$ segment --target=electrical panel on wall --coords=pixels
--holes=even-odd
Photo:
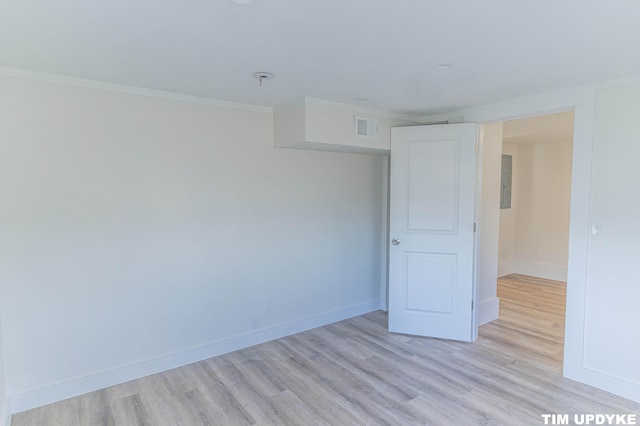
[[[500,207],[502,209],[507,209],[511,208],[512,188],[512,178],[513,170],[512,155],[502,155],[502,163],[501,184]]]
[[[355,116],[355,135],[359,137],[373,138],[377,138],[378,132],[378,120],[359,116]]]

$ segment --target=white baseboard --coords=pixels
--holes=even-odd
[[[334,311],[328,312],[279,325],[224,339],[197,347],[120,367],[21,393],[9,396],[12,412],[16,413],[112,386],[200,361],[226,353],[322,326],[381,309],[382,303],[379,299],[351,306]]]
[[[11,422],[11,416],[9,400],[8,397],[2,407],[0,407],[0,426],[10,426]]]
[[[512,273],[527,275],[541,278],[566,282],[567,278],[567,265],[563,265],[544,263],[519,259],[514,261],[514,269]]]
[[[499,298],[495,297],[492,298],[483,300],[478,303],[478,326],[488,323],[499,318]]]
[[[385,299],[380,301],[378,309],[379,310],[386,312],[388,312],[388,302],[386,298]]]
[[[510,274],[515,273],[514,266],[514,260],[505,260],[507,261],[502,261],[498,263],[498,277],[502,277]]]
[[[596,370],[584,365],[573,368],[567,368],[565,361],[565,367],[563,373],[564,377],[601,389],[639,403],[640,403],[640,383],[633,382]]]

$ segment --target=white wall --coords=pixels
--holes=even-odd
[[[309,101],[306,106],[307,112],[306,133],[307,141],[323,144],[331,140],[333,144],[340,144],[351,148],[374,149],[380,152],[389,153],[391,148],[391,128],[397,126],[418,125],[417,120],[404,117],[389,115],[383,115],[379,112],[366,110],[331,102],[310,98],[305,98]],[[367,118],[377,120],[377,133],[371,137],[359,137],[355,135],[355,115]]]
[[[567,306],[563,373],[567,377],[640,402],[640,384],[637,361],[640,357],[640,344],[636,327],[640,322],[640,312],[637,308],[638,293],[636,265],[640,210],[637,199],[628,194],[637,194],[640,170],[635,164],[640,146],[636,142],[640,133],[637,122],[640,88],[640,74],[627,77],[525,97],[451,113],[452,117],[463,115],[466,122],[488,123],[574,109],[574,140],[573,144],[569,251],[567,285]],[[598,240],[590,235],[591,221],[599,215],[605,215],[606,235]],[[594,120],[595,94],[598,93],[598,120]],[[620,86],[614,93],[608,93],[609,88]],[[447,119],[441,115],[430,119]]]
[[[566,281],[567,273],[571,184],[572,140],[542,141],[519,144],[503,143],[503,153],[513,155],[513,169],[512,208],[500,210],[500,261],[499,276],[516,273],[556,280]]]
[[[498,249],[500,190],[501,168],[501,150],[503,135],[503,123],[495,123],[482,126],[479,172],[481,179],[480,197],[477,234],[478,240],[478,326],[499,318],[499,300],[496,296],[498,265]]]
[[[4,353],[3,346],[1,314],[0,315],[0,426],[9,426],[10,422],[10,410],[9,401],[7,397],[6,390],[6,384],[4,368]]]
[[[274,149],[271,110],[239,110],[41,82],[0,77],[0,195],[4,203],[0,213],[0,310],[3,316],[6,378],[14,412],[187,363],[240,347],[380,308],[383,213],[383,157],[349,154]]]
[[[640,284],[638,267],[640,259],[640,168],[637,163],[640,156],[640,121],[640,82],[596,91],[591,202],[591,220],[604,222],[604,234],[590,237],[590,259],[586,306],[584,366],[590,370],[614,378],[622,378],[636,389],[635,399],[640,400],[640,332],[640,310],[637,305],[640,298]]]
[[[571,183],[571,171],[572,139],[562,141],[544,141],[523,144],[519,147],[517,163],[518,172],[517,177],[517,207],[515,250],[515,272],[555,280],[566,281],[567,272]]]
[[[500,209],[499,216],[499,253],[498,276],[504,276],[515,272],[516,248],[516,221],[518,205],[517,199],[519,194],[518,183],[518,144],[503,142],[501,154],[512,156],[512,189],[511,208],[505,209]]]
[[[301,148],[306,149],[333,151],[368,153],[389,155],[391,147],[391,127],[413,125],[419,124],[415,118],[336,102],[309,97],[305,97],[276,107],[274,118],[275,142],[277,147]],[[377,131],[370,137],[355,136],[355,116],[377,120]]]
[[[7,381],[20,384],[21,368],[30,366],[42,370],[32,359],[63,367],[61,375],[73,379],[70,387],[50,386],[51,377],[26,376],[33,388],[71,393],[79,388],[105,385],[116,376],[125,379],[145,370],[171,366],[240,343],[250,344],[263,334],[232,335],[236,329],[248,330],[251,305],[229,295],[229,281],[243,291],[251,287],[263,300],[295,309],[299,295],[302,305],[326,312],[328,292],[338,294],[341,301],[354,300],[357,307],[371,307],[365,300],[378,295],[380,288],[358,279],[353,286],[323,280],[341,269],[340,242],[358,239],[358,248],[375,251],[367,239],[371,228],[379,229],[373,201],[380,195],[368,179],[378,180],[379,161],[369,157],[299,151],[271,150],[266,113],[238,111],[46,84],[21,82],[2,78],[0,82],[1,192],[3,202],[1,232],[11,238],[0,242],[0,310],[3,314]],[[636,326],[640,321],[635,253],[638,239],[640,210],[637,197],[640,170],[634,165],[638,152],[636,120],[640,89],[640,75],[512,100],[453,113],[470,121],[485,123],[575,108],[575,119],[564,375],[640,402],[637,360],[640,356]],[[229,218],[230,232],[218,221],[182,221],[188,212],[172,211],[164,195],[197,207],[197,195],[211,191],[222,203],[201,202],[216,219]],[[163,358],[160,363],[135,363],[141,353],[153,351],[174,336],[179,346],[183,336],[190,341],[220,338],[220,345],[207,345]],[[232,257],[224,248],[231,248],[234,253],[253,255],[271,285],[273,276],[282,277],[268,297],[255,272],[242,270],[241,281],[218,279],[233,276],[234,262],[227,268],[224,262]],[[105,350],[134,360],[130,370],[91,357]],[[11,398],[24,406],[53,394],[36,391]],[[264,219],[255,221],[263,234],[241,228],[257,219],[241,207],[255,207]],[[591,237],[590,221],[599,217],[605,220],[605,236]],[[283,235],[266,229],[267,224],[292,231],[269,246],[263,238]],[[220,330],[217,320],[231,311],[238,324],[227,323],[233,331]],[[160,227],[168,240],[159,242],[156,258],[150,239]],[[107,373],[90,376],[70,376],[104,366]],[[303,291],[323,296],[320,303],[311,305]],[[594,135],[594,97],[598,92],[597,125]],[[101,220],[93,224],[85,220],[92,209]],[[114,275],[116,286],[106,283],[100,272]],[[376,256],[360,253],[364,263],[375,262]],[[119,229],[140,229],[143,235],[129,235]],[[103,241],[104,250],[83,252]],[[288,324],[315,325],[314,318]],[[229,190],[217,179],[200,180],[205,176],[224,178]],[[301,280],[288,280],[290,266]],[[120,276],[129,271],[137,279],[126,281]],[[155,281],[144,276],[162,268]],[[256,255],[267,246],[267,253],[268,261]],[[44,270],[27,270],[26,265],[42,265]],[[374,276],[378,267],[361,265]],[[84,164],[83,180],[74,179]],[[65,359],[67,343],[71,349],[71,359]],[[240,184],[247,193],[230,190]],[[166,188],[153,188],[157,178]],[[25,353],[32,358],[21,361],[18,354]],[[162,261],[176,256],[178,264]],[[187,259],[182,253],[203,256]],[[314,250],[308,258],[302,249]],[[110,264],[127,268],[112,270]],[[304,188],[315,191],[312,198]],[[260,179],[251,171],[260,170]]]

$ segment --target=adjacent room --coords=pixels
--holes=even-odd
[[[640,35],[640,4],[629,0],[617,5],[543,0],[534,4],[420,2],[263,0],[59,2],[5,0],[0,7],[0,426],[44,425],[457,424],[545,424],[553,416],[617,415],[630,422],[640,415],[640,286],[636,277],[640,234],[639,170],[640,56],[631,54]]]
[[[569,111],[504,122],[503,130],[502,156],[503,176],[500,215],[500,235],[498,275],[503,276],[514,273],[533,276],[558,281],[566,281],[569,245],[571,189],[571,166],[573,150],[573,138],[574,116],[573,111]]]
[[[499,235],[498,282],[497,294],[501,304],[501,321],[505,326],[534,336],[537,340],[536,349],[541,355],[562,365],[563,355],[569,235],[574,116],[573,111],[569,111],[503,122]]]

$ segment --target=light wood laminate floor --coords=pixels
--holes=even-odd
[[[14,415],[12,426],[61,425],[307,425],[325,424],[338,425],[514,425],[543,424],[541,414],[607,413],[640,414],[640,405],[564,378],[561,373],[565,296],[565,283],[515,275],[500,279],[497,295],[501,298],[500,319],[480,328],[480,338],[473,344],[387,333],[387,315],[383,312],[372,313],[78,397]]]

